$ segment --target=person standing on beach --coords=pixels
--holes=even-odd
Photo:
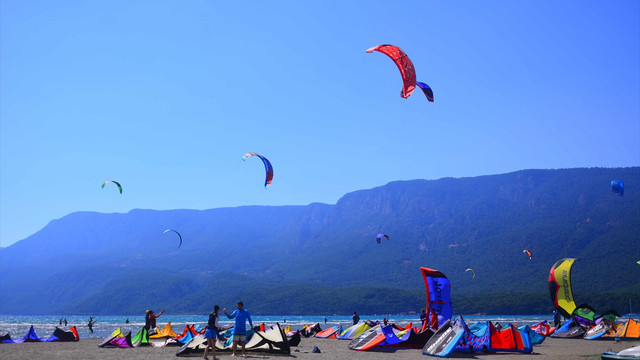
[[[64,323],[65,328],[68,324],[67,320],[65,317],[63,321]]]
[[[94,321],[93,318],[94,317],[90,317],[89,321],[87,325],[91,333],[93,333],[93,325],[98,321]]]
[[[431,310],[431,315],[429,323],[429,327],[435,330],[437,330],[439,327],[438,315],[433,307]]]
[[[213,360],[217,360],[216,355],[215,344],[218,337],[218,332],[220,329],[218,324],[220,307],[215,304],[213,312],[209,314],[208,323],[204,335],[207,340],[207,344],[205,348],[204,355],[204,359],[207,359],[208,350],[211,348],[211,352],[213,357]]]
[[[554,318],[553,316],[554,323],[554,327],[556,327],[556,329],[560,327],[561,323],[560,315],[558,311],[554,311]]]
[[[360,317],[357,314],[357,312],[354,312],[354,314],[352,318],[353,321],[353,325],[355,325],[360,321]]]
[[[60,317],[59,324],[61,327],[62,325],[63,319],[61,318]]]
[[[154,334],[157,326],[156,321],[157,318],[161,316],[164,312],[164,310],[162,310],[159,314],[155,315],[152,310],[147,310],[147,313],[145,317],[145,328],[146,326],[148,332],[151,332],[151,330],[154,330]]]
[[[233,331],[233,335],[232,356],[236,356],[236,351],[238,342],[240,342],[242,351],[242,356],[245,357],[246,329],[246,321],[248,320],[250,327],[253,328],[252,320],[248,311],[243,308],[243,302],[237,302],[237,309],[231,314],[227,314],[226,307],[223,311],[227,318],[231,319],[235,318],[235,326]]]
[[[427,318],[426,311],[425,309],[421,309],[420,320],[422,324],[422,328],[423,330],[426,329],[427,325]]]

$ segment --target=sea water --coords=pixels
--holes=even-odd
[[[133,336],[145,323],[144,314],[139,315],[94,316],[93,333],[89,331],[87,324],[89,320],[89,316],[20,316],[0,315],[0,336],[9,333],[13,339],[23,338],[32,324],[36,333],[41,338],[48,338],[57,326],[66,330],[75,325],[81,339],[94,338],[104,338],[118,328],[124,333],[131,331]],[[322,329],[341,324],[344,329],[352,325],[351,315],[345,316],[319,316],[315,315],[303,316],[293,316],[273,315],[271,316],[251,316],[254,326],[264,323],[268,325],[279,323],[283,326],[291,325],[294,330],[300,329],[304,325],[319,323]],[[552,316],[536,315],[462,315],[469,325],[477,321],[489,321],[498,322],[502,324],[511,323],[518,326],[525,325],[533,325],[545,320],[552,323]],[[160,329],[167,323],[171,321],[172,329],[178,334],[182,333],[186,325],[194,324],[204,327],[208,319],[208,314],[202,315],[173,315],[165,314],[157,319],[157,324]],[[420,324],[419,315],[360,315],[361,320],[382,321],[385,316],[390,322],[403,326],[413,322],[414,327]],[[233,325],[234,321],[227,318],[221,313],[220,324],[224,327]],[[68,326],[60,326],[60,318],[67,318]],[[125,323],[128,318],[129,323]]]

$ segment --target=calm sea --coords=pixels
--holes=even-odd
[[[132,331],[133,336],[144,324],[144,315],[119,316],[94,316],[95,323],[92,334],[87,327],[89,316],[66,316],[68,324],[65,329],[76,325],[81,339],[94,338],[103,338],[107,336],[120,326],[122,332]],[[53,333],[55,327],[59,327],[60,316],[16,316],[0,315],[0,336],[9,332],[12,338],[22,338],[32,324],[37,335],[42,338],[46,338]],[[252,316],[254,325],[265,323],[269,325],[278,322],[283,326],[291,325],[294,330],[300,328],[306,324],[320,323],[323,329],[336,325],[342,325],[344,329],[352,324],[351,316],[326,316],[327,324],[324,316]],[[532,315],[489,315],[485,316],[469,315],[464,317],[466,322],[470,323],[488,320],[503,323],[513,323],[518,326],[527,324],[532,325],[544,320],[552,322],[552,316]],[[186,325],[193,324],[205,326],[209,315],[163,315],[158,320],[158,327],[164,326],[167,322],[171,322],[173,330],[177,333],[181,333]],[[400,325],[405,325],[411,322],[416,326],[419,322],[418,315],[388,315],[390,321]],[[386,315],[359,315],[363,321],[367,319],[381,321]],[[224,326],[233,325],[232,321],[222,315],[220,323]],[[128,318],[130,323],[125,323]]]

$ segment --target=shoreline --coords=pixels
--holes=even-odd
[[[148,346],[130,349],[112,348],[98,348],[99,339],[83,339],[77,342],[34,343],[12,344],[0,344],[0,357],[5,360],[45,358],[49,360],[66,360],[73,359],[118,360],[124,358],[135,360],[152,359],[176,359],[177,346],[169,346],[161,348],[156,348]],[[527,359],[533,357],[538,360],[547,359],[571,359],[598,358],[606,350],[618,351],[640,345],[640,341],[622,341],[617,343],[612,340],[595,340],[546,338],[541,345],[534,346],[532,354],[511,353],[505,352],[490,354],[474,354],[454,353],[452,358],[467,358],[495,360]],[[292,347],[290,356],[257,352],[247,352],[247,358],[260,359],[281,359],[285,358],[308,359],[395,359],[406,360],[420,358],[432,358],[423,356],[420,349],[393,349],[381,351],[353,351],[348,349],[349,341],[332,339],[302,338],[301,342],[298,347]],[[230,352],[217,351],[217,357],[221,359],[232,359]],[[315,345],[320,349],[321,353],[311,353]],[[202,355],[193,355],[188,358],[202,357]]]

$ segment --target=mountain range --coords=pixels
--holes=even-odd
[[[257,314],[344,314],[356,310],[362,313],[397,313],[417,311],[424,306],[424,284],[418,268],[422,266],[438,269],[451,279],[454,311],[461,313],[547,313],[553,310],[547,288],[548,271],[556,260],[566,257],[579,258],[572,271],[575,299],[599,307],[626,309],[630,299],[640,299],[640,200],[640,167],[622,168],[585,168],[550,170],[524,170],[506,174],[433,180],[396,181],[376,188],[347,193],[335,204],[314,203],[303,206],[250,206],[204,210],[132,210],[127,213],[76,212],[52,221],[30,237],[0,250],[0,314],[141,314],[146,308],[165,309],[170,313],[207,313],[215,302],[228,307],[241,298]],[[622,198],[609,188],[611,179],[623,179],[626,191]],[[185,241],[179,249],[176,233],[162,234],[168,228],[178,230]],[[377,233],[387,234],[391,239],[376,243]],[[526,248],[533,253],[531,260],[523,252]]]

